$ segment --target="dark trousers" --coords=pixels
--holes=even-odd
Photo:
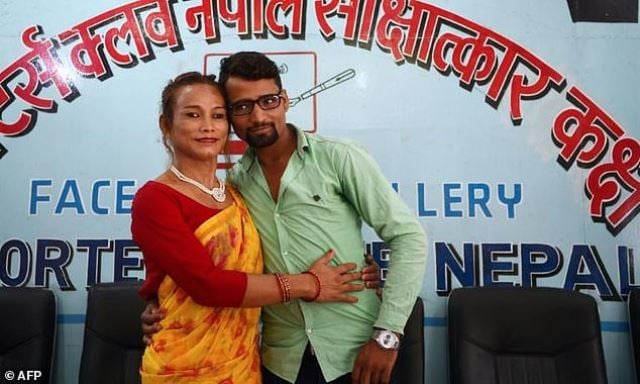
[[[326,382],[323,377],[319,364],[315,356],[311,353],[311,349],[307,347],[303,356],[302,363],[295,384],[351,384],[351,374],[347,374],[336,379],[330,382]],[[288,381],[284,380],[272,373],[263,366],[262,369],[263,384],[288,384]]]

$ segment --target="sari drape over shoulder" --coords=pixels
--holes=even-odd
[[[142,383],[147,384],[185,383],[230,384],[261,384],[260,360],[258,343],[260,308],[205,307],[196,303],[167,275],[158,288],[158,298],[161,309],[165,311],[165,317],[161,322],[162,330],[154,335],[152,344],[145,350],[141,369]],[[262,273],[263,265],[259,236],[242,200],[234,190],[229,188],[233,204],[214,215],[197,228],[195,235],[210,253],[212,262],[219,268],[250,273]]]

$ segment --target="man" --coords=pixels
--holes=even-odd
[[[222,61],[219,80],[226,92],[230,119],[236,135],[251,146],[231,172],[230,178],[242,194],[261,236],[266,272],[301,272],[307,270],[314,256],[335,249],[335,263],[355,262],[362,265],[362,221],[368,223],[391,248],[392,254],[382,304],[372,289],[354,293],[358,300],[356,304],[335,303],[321,304],[298,301],[264,307],[263,312],[262,355],[264,383],[388,383],[396,359],[399,339],[422,284],[426,259],[425,235],[420,225],[384,177],[373,159],[360,147],[352,143],[311,135],[286,122],[289,98],[282,86],[277,66],[264,55],[256,52],[239,52]]]
[[[371,290],[359,293],[357,305],[300,303],[265,307],[263,314],[263,364],[266,369],[265,383],[271,372],[293,383],[298,375],[303,356],[314,364],[316,360],[326,382],[342,378],[347,382],[351,371],[355,382],[387,382],[397,355],[395,344],[388,349],[371,338],[376,326],[382,344],[386,338],[394,339],[402,330],[421,286],[426,256],[425,236],[419,224],[383,176],[375,163],[364,150],[354,144],[312,136],[286,123],[289,98],[282,86],[277,66],[263,54],[242,51],[224,60],[220,70],[220,81],[227,94],[231,121],[236,135],[251,146],[232,172],[232,180],[243,194],[262,239],[266,271],[304,272],[313,256],[328,248],[336,249],[336,262],[352,262],[362,246],[361,219],[370,224],[379,236],[391,246],[392,254],[382,306]]]

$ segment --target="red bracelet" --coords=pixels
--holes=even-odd
[[[291,298],[291,287],[289,281],[286,277],[286,276],[280,273],[274,273],[280,290],[282,302],[286,303],[290,302]]]
[[[320,295],[321,291],[321,284],[319,276],[313,271],[309,270],[302,273],[303,274],[308,274],[314,277],[317,289],[316,294],[310,299],[301,299],[307,302],[312,302],[317,300]]]

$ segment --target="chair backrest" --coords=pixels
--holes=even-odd
[[[636,378],[636,383],[640,383],[640,289],[635,289],[630,291],[628,298],[628,310],[630,330],[631,342],[634,359]]]
[[[451,384],[537,383],[544,384],[598,384],[607,382],[598,311],[595,301],[592,297],[581,293],[554,288],[510,288],[485,287],[481,288],[465,288],[454,290],[449,297],[449,371]]]
[[[3,313],[0,317],[0,373],[12,371],[17,375],[19,371],[40,371],[41,376],[37,379],[37,383],[50,383],[52,374],[53,352],[56,330],[56,304],[54,294],[49,290],[37,288],[14,288],[2,287],[0,291],[0,309]]]
[[[424,362],[425,358],[424,345],[424,306],[422,298],[418,297],[415,303],[412,311],[405,326],[397,361],[394,368],[394,374],[395,382],[399,384],[424,384],[425,380],[425,373]]]
[[[110,384],[114,383],[129,384],[140,383],[139,369],[144,347],[142,336],[140,315],[144,309],[144,301],[137,295],[141,283],[102,283],[89,288],[83,350],[82,354],[79,378],[80,384]]]

